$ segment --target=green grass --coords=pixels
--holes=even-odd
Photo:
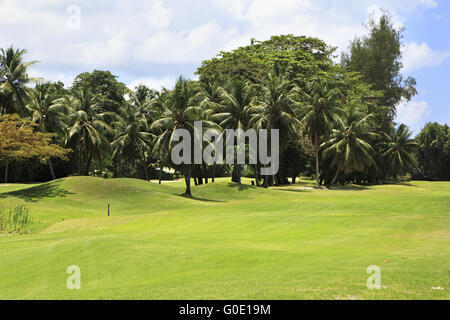
[[[230,184],[227,179],[194,188],[195,200],[178,196],[184,191],[182,182],[161,185],[130,179],[103,180],[98,178],[68,178],[45,184],[0,187],[0,202],[4,204],[26,204],[29,208],[34,222],[28,235],[0,237],[0,299],[429,299],[450,299],[450,183],[415,182],[407,184],[361,187],[351,186],[338,190],[323,191],[306,189],[300,184],[266,190],[245,185],[241,186]],[[66,285],[66,267],[77,264],[81,269],[81,290],[67,290]],[[366,269],[371,263],[381,267],[382,290],[368,290]],[[107,217],[107,203],[111,203],[111,217]],[[432,287],[440,287],[446,290],[433,290]]]

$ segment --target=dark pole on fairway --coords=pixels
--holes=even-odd
[[[108,204],[108,218],[110,215],[110,204]]]

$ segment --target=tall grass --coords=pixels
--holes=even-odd
[[[22,205],[18,205],[11,207],[4,206],[0,205],[0,232],[5,233],[18,233],[23,232],[26,227],[27,226],[32,223],[32,221],[29,210],[26,206]]]

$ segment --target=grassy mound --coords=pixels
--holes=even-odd
[[[407,298],[449,298],[450,190],[450,183],[415,182],[411,184],[364,187],[349,186],[338,190],[310,190],[300,184],[266,190],[245,185],[230,184],[228,179],[219,179],[217,183],[194,187],[194,199],[180,197],[184,190],[184,182],[160,185],[132,179],[105,180],[87,177],[73,177],[43,184],[0,187],[0,203],[25,204],[30,210],[34,222],[31,235],[0,238],[0,299],[26,298],[99,299],[223,299],[319,298],[328,299],[355,298]],[[366,269],[371,263],[381,267],[383,290],[369,291],[366,286]],[[82,288],[77,292],[66,289],[66,268],[71,265],[81,266]],[[111,216],[107,217],[107,204],[111,204]],[[432,290],[440,286],[443,290]]]

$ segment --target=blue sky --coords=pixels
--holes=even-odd
[[[409,103],[403,102],[398,107],[398,121],[406,123],[417,133],[427,121],[450,123],[450,88],[447,81],[450,70],[450,1],[442,0],[223,0],[194,0],[190,1],[170,0],[139,1],[135,0],[20,0],[0,0],[0,47],[14,46],[28,49],[27,59],[40,61],[32,69],[30,74],[52,80],[60,80],[69,85],[76,74],[94,69],[109,70],[119,76],[119,80],[132,87],[141,82],[158,89],[163,85],[170,86],[179,74],[190,78],[203,60],[210,58],[222,50],[230,50],[249,43],[251,38],[265,40],[276,34],[288,34],[316,36],[343,51],[354,37],[366,33],[363,24],[370,15],[380,15],[380,8],[390,9],[397,26],[406,27],[403,50],[404,74],[417,77],[419,94]]]

